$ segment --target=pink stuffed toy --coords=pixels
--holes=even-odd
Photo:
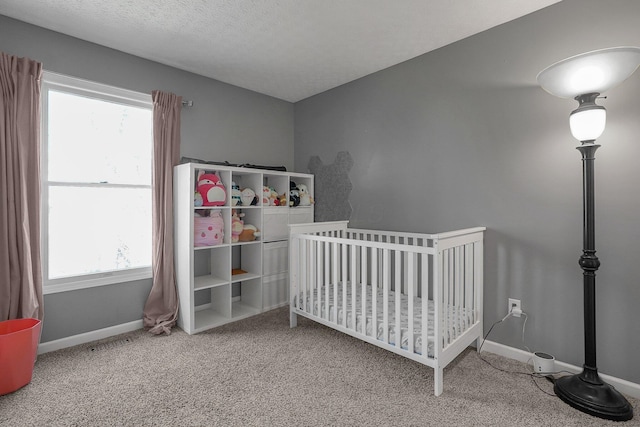
[[[224,185],[216,173],[203,173],[201,172],[198,177],[197,190],[200,194],[202,198],[202,206],[223,206],[226,202],[226,191]]]
[[[244,227],[244,221],[240,218],[244,216],[244,213],[239,214],[234,208],[232,215],[232,240],[231,238],[232,243],[236,243],[239,241],[239,237],[242,232]]]
[[[270,205],[271,195],[271,190],[269,187],[265,186],[263,186],[262,201],[262,205],[264,206],[268,206]]]
[[[198,247],[215,246],[223,243],[224,233],[224,223],[221,211],[211,211],[211,212],[209,217],[194,216],[194,246]]]

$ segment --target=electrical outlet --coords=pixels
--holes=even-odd
[[[521,306],[521,301],[517,299],[508,298],[508,313],[513,313],[513,316],[518,317],[520,317],[522,313]]]

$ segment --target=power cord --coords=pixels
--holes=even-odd
[[[524,372],[507,370],[494,365],[488,360],[483,357],[481,351],[485,341],[496,325],[503,322],[514,314],[510,311],[505,317],[493,323],[489,330],[485,335],[481,344],[477,352],[479,358],[493,368],[499,371],[511,374],[513,374],[529,376],[536,387],[542,392],[550,396],[556,396],[555,393],[550,393],[541,388],[536,379],[541,378],[545,378],[552,383],[555,383],[555,378],[550,375],[553,373],[546,373]],[[526,313],[521,312],[521,315],[525,317],[522,330],[522,343],[529,353],[533,353],[526,345],[524,340],[525,328],[528,317]],[[532,358],[529,358],[527,365],[528,366]]]

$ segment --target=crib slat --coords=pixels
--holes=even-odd
[[[465,302],[464,306],[465,310],[465,330],[471,326],[472,319],[470,315],[472,316],[473,298],[473,288],[472,273],[473,269],[472,254],[472,245],[467,244],[464,246],[465,254],[465,265],[464,269],[465,275],[464,283],[465,295]]]
[[[396,347],[400,348],[402,343],[401,342],[401,307],[402,287],[401,272],[402,251],[394,251],[395,259],[395,280],[394,284],[395,304],[395,331]]]
[[[455,292],[456,288],[455,287],[456,282],[455,269],[456,266],[455,261],[456,248],[452,248],[449,252],[449,262],[450,298],[445,312],[448,319],[449,319],[448,326],[448,343],[450,343],[454,340],[455,336],[454,332],[455,328],[455,316],[453,313],[456,295]]]
[[[333,316],[334,318],[333,320],[336,324],[338,321],[337,313],[338,311],[338,289],[339,259],[339,248],[338,243],[334,242],[333,245],[333,254],[332,273],[333,279],[332,281],[334,297],[333,300]]]
[[[315,257],[315,251],[314,253],[315,245],[315,241],[308,241],[308,260],[307,262],[309,266],[308,272],[309,292],[309,312],[314,315],[314,292],[316,283],[315,282],[315,267],[316,265],[314,261]]]
[[[315,270],[314,279],[315,285],[314,289],[314,293],[316,297],[316,307],[315,305],[316,313],[315,313],[318,317],[322,317],[322,276],[323,272],[322,255],[323,255],[322,248],[322,242],[318,241],[315,241],[314,250],[315,263],[314,272]]]
[[[448,324],[447,307],[449,299],[450,282],[449,279],[449,251],[445,250],[443,253],[442,269],[441,271],[443,283],[443,295],[441,303],[441,320],[443,327],[443,343],[447,344],[448,328]]]
[[[428,337],[427,333],[429,328],[429,313],[428,309],[429,293],[429,265],[428,263],[429,257],[421,254],[421,259],[422,263],[421,268],[422,273],[421,284],[421,300],[422,304],[421,308],[422,320],[421,330],[422,340],[421,339],[422,346],[421,351],[423,356],[428,356]],[[433,356],[437,358],[438,354],[436,348],[439,335],[440,337],[438,311],[434,310],[433,320],[434,342],[434,352]],[[435,273],[434,276],[433,287],[434,291],[432,299],[435,303],[438,294],[435,290],[438,288],[438,283],[435,279]]]
[[[448,307],[447,313],[450,319],[449,329],[450,327],[450,343],[456,338],[457,320],[456,310],[459,302],[458,285],[458,259],[459,247],[451,248],[451,261],[450,265],[451,273],[451,285],[452,291],[451,300]]]
[[[416,253],[407,253],[406,261],[407,269],[407,282],[408,304],[408,323],[407,327],[408,337],[408,346],[407,348],[410,353],[414,353],[414,289],[415,275],[414,269]]]
[[[438,264],[434,269],[434,277],[438,277],[439,282],[433,282],[439,284],[434,287],[434,295],[435,313],[434,317],[438,319],[437,323],[438,331],[438,340],[436,344],[439,352],[441,351],[444,345],[446,327],[444,323],[446,318],[443,311],[443,301],[445,297],[446,289],[446,284],[444,270],[443,268],[446,256],[446,250],[441,252]],[[437,293],[438,297],[436,300],[436,294]]]
[[[300,239],[294,238],[291,242],[289,250],[290,252],[290,293],[289,295],[291,307],[289,308],[299,308],[299,295],[298,290],[299,276],[298,272],[299,268],[299,249]]]
[[[361,292],[362,296],[361,313],[361,330],[362,334],[366,335],[367,302],[367,248],[363,246],[361,249]]]
[[[342,272],[341,274],[342,296],[342,304],[339,305],[342,307],[342,326],[346,328],[347,322],[347,288],[348,284],[347,282],[348,276],[348,272],[347,268],[348,266],[348,262],[347,258],[348,250],[346,245],[341,245],[342,259],[342,263],[341,267]]]
[[[325,290],[325,319],[330,321],[329,314],[329,310],[330,306],[329,301],[329,292],[331,280],[330,266],[330,262],[331,258],[330,251],[331,248],[328,242],[324,242],[324,272],[325,270],[323,283]]]
[[[463,291],[462,287],[463,285],[462,274],[463,260],[462,247],[458,246],[455,251],[455,269],[456,267],[455,276],[456,284],[454,313],[455,317],[454,332],[454,337],[457,337],[459,331],[463,331],[462,318],[461,312],[464,299],[463,298]]]
[[[474,304],[474,323],[482,320],[483,296],[482,292],[483,286],[483,241],[478,241],[473,244],[474,248],[474,266],[473,271],[474,278],[473,282],[475,299]]]
[[[407,277],[406,272],[408,272],[408,255],[411,253],[407,251],[408,252],[402,252],[403,255],[402,260],[402,272],[404,272],[402,279],[401,287],[402,291],[403,294],[408,295],[407,284]],[[410,239],[406,237],[406,242],[408,243]]]
[[[453,248],[448,251],[449,265],[449,300],[444,310],[444,314],[448,320],[447,328],[448,334],[448,338],[447,343],[451,343],[453,340],[453,336],[452,331],[454,327],[455,321],[452,317],[451,312],[455,299],[455,248]]]
[[[378,260],[379,252],[377,248],[371,248],[371,272],[372,276],[371,279],[372,301],[372,316],[371,320],[372,324],[372,336],[377,339],[378,338],[377,313],[377,309],[378,277]]]
[[[316,257],[316,284],[317,306],[317,313],[318,317],[322,317],[322,302],[323,298],[322,291],[322,286],[324,282],[323,276],[324,270],[324,251],[323,249],[324,245],[324,241],[316,241],[316,247],[315,251]]]
[[[389,292],[390,270],[389,249],[383,249],[383,315],[383,339],[385,343],[389,343],[389,332],[388,328],[389,316],[389,309],[388,305],[389,301]]]
[[[351,306],[352,314],[351,312],[352,322],[352,328],[354,331],[357,330],[356,321],[356,307],[357,301],[356,294],[356,287],[357,275],[358,271],[357,267],[359,263],[357,255],[357,249],[356,245],[350,245],[351,249]]]
[[[300,268],[300,285],[302,289],[302,294],[303,298],[302,305],[302,310],[306,312],[307,310],[307,276],[306,271],[307,261],[306,252],[308,241],[302,239],[300,247],[300,258],[302,261]]]

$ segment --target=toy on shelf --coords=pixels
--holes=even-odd
[[[256,240],[261,234],[258,229],[254,225],[250,224],[244,224],[243,229],[239,237],[239,241],[242,242],[248,242]]]
[[[194,206],[197,207],[201,207],[203,204],[203,200],[202,195],[198,192],[196,191],[194,195]]]
[[[298,187],[298,191],[300,199],[300,201],[299,205],[302,206],[311,206],[314,202],[313,198],[310,194],[306,185],[304,184],[300,184],[296,187]]]
[[[241,196],[241,192],[239,186],[234,182],[232,182],[232,188],[231,205],[234,206],[241,205],[242,198]]]
[[[197,185],[196,191],[202,196],[202,206],[223,206],[226,201],[226,190],[217,172],[211,173],[206,173],[202,170],[198,172]]]
[[[207,211],[203,214],[209,214],[209,216],[202,216],[197,212],[195,213],[194,220],[194,247],[200,247],[215,246],[223,243],[224,235],[224,221],[220,210]]]
[[[271,189],[267,186],[263,186],[262,197],[262,205],[264,206],[268,206],[270,205],[271,195]]]
[[[244,213],[239,213],[234,209],[232,212],[232,225],[231,229],[232,237],[231,239],[232,243],[237,243],[242,232],[244,227],[244,221],[240,218],[244,217]]]
[[[287,201],[287,194],[286,192],[278,196],[279,206],[287,206],[288,202]]]
[[[289,206],[291,207],[295,207],[299,205],[300,203],[300,197],[298,188],[295,182],[291,181],[290,181],[289,202]]]
[[[277,192],[273,187],[269,187],[270,194],[269,195],[269,206],[279,206],[280,202],[279,197]]]
[[[264,186],[263,189],[263,206],[280,206],[280,198],[277,192],[274,187]]]
[[[257,205],[258,200],[255,193],[252,189],[247,187],[248,188],[244,188],[241,192],[241,202],[242,206],[248,206]]]

